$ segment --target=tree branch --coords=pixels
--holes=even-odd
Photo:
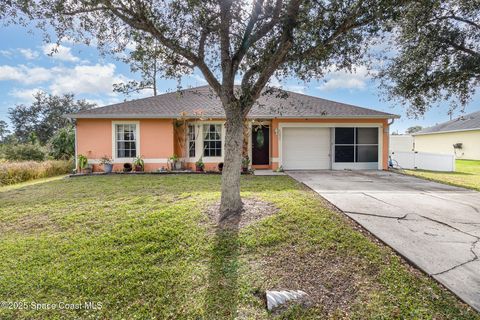
[[[259,20],[259,16],[262,11],[263,0],[256,1],[252,10],[251,17],[247,26],[244,33],[240,46],[237,51],[232,58],[233,62],[233,68],[234,72],[236,72],[243,58],[250,47],[255,43],[261,39],[268,34],[278,22],[279,20],[282,4],[282,0],[277,0],[270,21],[262,26],[261,26],[259,30],[253,34],[252,33],[255,25]]]
[[[286,15],[282,29],[282,34],[275,50],[273,54],[269,55],[267,60],[262,64],[263,68],[259,73],[258,79],[251,88],[249,101],[243,106],[243,110],[244,115],[248,114],[253,103],[253,102],[257,100],[266,84],[267,84],[270,78],[280,65],[284,63],[288,54],[289,50],[293,44],[293,32],[298,22],[298,17],[301,0],[292,0],[289,4],[287,10]]]
[[[125,7],[121,8],[113,6],[110,0],[103,0],[107,10],[108,10],[125,23],[134,28],[145,31],[151,34],[164,46],[173,51],[178,53],[186,59],[192,62],[193,66],[198,67],[211,87],[219,94],[221,91],[221,85],[203,59],[201,59],[188,49],[183,47],[175,40],[165,37],[163,33],[158,30],[152,22],[145,15],[146,8],[144,10],[133,11]],[[143,12],[139,15],[139,11]]]

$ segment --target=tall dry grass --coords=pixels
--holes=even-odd
[[[50,160],[41,162],[31,161],[18,161],[20,162],[4,161],[0,160],[0,186],[9,185],[30,180],[55,176],[69,173],[72,169],[73,165],[72,161]]]

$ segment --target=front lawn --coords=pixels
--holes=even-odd
[[[406,173],[431,180],[467,188],[480,191],[480,161],[476,160],[456,160],[456,172],[439,172],[419,170],[405,170]]]
[[[480,319],[477,314],[428,277],[407,265],[389,249],[365,234],[342,214],[335,211],[313,193],[286,176],[264,177],[242,176],[242,194],[253,214],[238,224],[238,228],[217,229],[211,219],[212,207],[219,201],[220,175],[115,175],[64,179],[0,190],[0,319],[231,319],[268,319],[275,316],[266,312],[261,297],[265,289],[301,289],[310,294],[313,306],[308,309],[293,307],[281,316],[286,319],[324,319],[329,318],[376,319]],[[85,309],[85,302],[90,302],[96,309]]]

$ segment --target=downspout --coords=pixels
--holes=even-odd
[[[75,173],[78,167],[78,163],[77,148],[77,126],[75,121],[74,126],[74,134],[75,132],[74,139],[74,153],[75,169]]]
[[[391,168],[393,168],[393,163],[390,154],[389,150],[390,146],[390,135],[388,131],[388,148],[387,153],[388,151],[387,166],[387,170]],[[388,126],[388,130],[390,130],[390,126],[395,122],[395,118],[393,118],[392,117],[391,122],[387,122]]]

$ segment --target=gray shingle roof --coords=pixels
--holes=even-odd
[[[208,86],[182,90],[178,92],[166,93],[158,96],[123,102],[67,115],[70,118],[178,118],[182,112],[188,117],[221,118],[225,116],[221,103]],[[379,118],[398,118],[399,116],[374,110],[291,92],[277,89],[272,93],[262,95],[249,113],[249,118],[298,118],[319,117],[330,118],[341,117],[364,118],[370,117]]]
[[[433,126],[422,130],[414,134],[415,135],[427,134],[444,132],[457,131],[480,130],[480,111],[464,115],[456,119]]]

